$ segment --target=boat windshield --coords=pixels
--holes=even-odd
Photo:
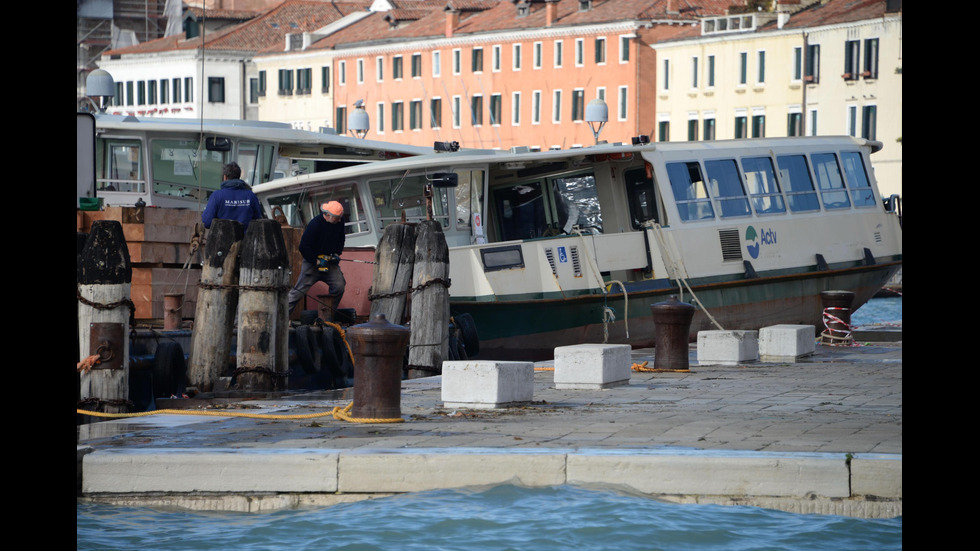
[[[387,224],[400,222],[403,213],[409,222],[425,221],[426,215],[426,202],[424,194],[427,179],[424,174],[404,175],[404,177],[370,181],[369,186],[379,224],[379,229],[383,229]],[[449,228],[449,200],[447,188],[433,188],[432,206],[434,219],[439,221],[444,229]]]
[[[136,139],[101,139],[96,141],[96,154],[97,190],[104,191],[145,192],[145,184],[143,178],[143,161],[141,153],[141,141]]]
[[[229,151],[210,151],[204,148],[199,148],[198,140],[156,139],[151,141],[151,165],[153,177],[153,190],[155,194],[175,196],[206,201],[210,193],[220,188],[222,180],[222,166],[228,161]]]

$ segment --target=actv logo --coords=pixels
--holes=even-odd
[[[777,241],[776,232],[771,229],[761,229],[758,233],[753,226],[747,226],[744,237],[746,249],[753,259],[757,259],[760,253],[761,245],[775,245]]]

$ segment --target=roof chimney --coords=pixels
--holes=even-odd
[[[447,7],[446,12],[446,23],[445,34],[447,38],[453,38],[455,29],[458,27],[459,21],[459,11],[451,8]]]
[[[557,19],[557,1],[546,1],[545,9],[546,13],[546,27],[551,27]]]

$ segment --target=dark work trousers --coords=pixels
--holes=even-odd
[[[337,264],[331,264],[328,271],[319,271],[314,263],[303,260],[299,277],[294,287],[289,294],[288,313],[292,312],[297,303],[301,301],[312,286],[318,281],[322,281],[329,285],[329,296],[332,300],[332,304],[328,304],[330,315],[338,307],[345,290],[346,282],[342,271]]]

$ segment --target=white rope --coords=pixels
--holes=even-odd
[[[696,295],[686,279],[686,270],[683,265],[683,261],[674,259],[666,243],[666,239],[663,233],[662,227],[654,221],[650,220],[643,225],[652,229],[662,255],[666,255],[668,272],[673,272],[672,275],[677,282],[680,291],[680,300],[683,301],[683,289],[686,288],[691,295],[693,303],[697,305],[705,314],[712,323],[720,330],[725,330],[711,314]]]

